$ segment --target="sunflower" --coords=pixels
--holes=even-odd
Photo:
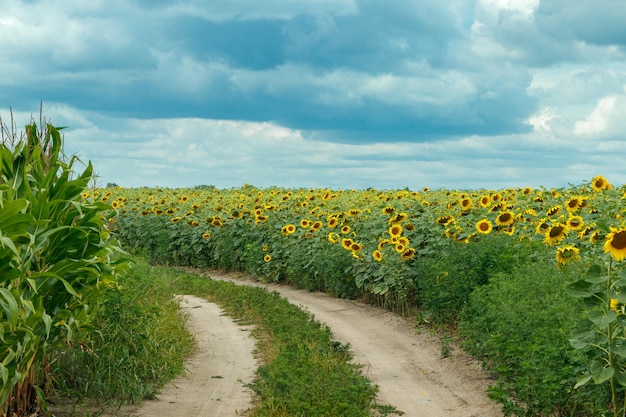
[[[584,225],[584,221],[582,217],[580,216],[570,216],[570,217],[567,221],[567,225],[569,229],[573,230],[577,230],[581,229]]]
[[[312,230],[317,231],[321,229],[323,225],[324,224],[320,221],[316,221],[312,226]]]
[[[400,243],[397,243],[395,246],[395,248],[396,252],[401,253],[405,252],[406,246]]]
[[[398,213],[393,217],[389,220],[389,224],[399,223],[407,219],[408,215],[407,213],[403,212],[399,213]]]
[[[413,248],[408,248],[404,250],[401,255],[401,259],[407,261],[413,259],[413,258],[415,255],[416,250]]]
[[[361,210],[357,208],[353,208],[349,210],[348,213],[351,216],[357,216],[362,213],[362,210]]]
[[[463,211],[466,211],[471,209],[472,205],[472,200],[468,197],[461,200],[461,207]]]
[[[547,244],[552,245],[560,243],[567,234],[568,233],[568,229],[566,225],[561,223],[555,223],[546,230],[544,234],[544,242]]]
[[[554,206],[548,210],[546,214],[549,216],[553,216],[559,213],[561,209],[561,207],[559,206]]]
[[[120,204],[119,201],[115,200],[113,202],[112,200],[111,206],[113,209],[117,209],[120,208]]]
[[[181,217],[177,216],[178,217],[174,217],[169,220],[173,223],[176,223],[180,221],[181,219]]]
[[[308,228],[310,226],[311,222],[309,220],[303,219],[300,222],[300,226],[303,228]]]
[[[622,228],[618,229],[610,227],[611,232],[606,235],[606,241],[604,245],[604,252],[610,254],[617,262],[625,258],[626,258],[626,228]]]
[[[267,244],[266,244],[262,246],[262,251],[266,252],[266,250],[267,252],[269,248]]]
[[[492,231],[493,227],[492,223],[487,219],[485,218],[483,219],[482,219],[476,223],[476,228],[479,233],[484,234],[488,234]]]
[[[409,244],[409,239],[406,237],[402,236],[397,239],[397,243],[399,243],[405,246],[408,246]]]
[[[454,222],[454,217],[449,215],[443,215],[445,216],[440,216],[436,219],[436,223],[445,226],[447,226]]]
[[[592,188],[595,191],[609,190],[613,188],[612,187],[605,177],[599,175],[599,176],[594,177],[591,182]]]
[[[381,240],[380,240],[377,247],[379,251],[382,251],[385,244],[389,244],[392,242],[388,239],[383,239]]]
[[[513,224],[515,220],[514,217],[513,213],[509,211],[505,211],[500,214],[496,217],[495,223],[499,226],[509,226]]]
[[[272,258],[271,255],[267,254],[264,257],[264,261],[266,262],[270,262]]]
[[[390,215],[394,213],[395,209],[394,207],[388,206],[386,207],[385,207],[381,210],[382,214]]]
[[[292,224],[289,224],[282,227],[281,231],[284,237],[292,234],[296,231],[296,227]]]
[[[350,231],[350,227],[347,225],[346,225],[341,228],[341,233],[344,234],[348,234]]]
[[[401,235],[402,231],[402,227],[403,226],[395,224],[397,225],[394,225],[389,228],[389,232],[390,236],[394,236],[397,237]]]
[[[522,190],[522,194],[524,195],[528,195],[532,193],[532,188],[530,187],[526,187]]]
[[[328,227],[332,228],[336,227],[338,223],[338,219],[335,217],[331,217],[328,221]]]
[[[360,243],[353,242],[351,246],[350,244],[350,250],[354,252],[357,252],[363,249],[364,245],[358,244]]]
[[[480,199],[480,203],[481,207],[486,208],[490,205],[491,201],[491,197],[488,195],[483,195]]]
[[[211,237],[211,234],[207,231],[203,233],[202,236],[203,239],[207,239]]]
[[[578,196],[572,196],[565,204],[565,206],[568,211],[572,213],[577,211],[580,207],[582,203],[582,198]]]
[[[90,193],[88,192],[83,192],[82,194],[82,198],[85,199],[86,199],[90,197]]]
[[[610,302],[609,303],[610,309],[614,311],[619,314],[621,312],[619,308],[619,301],[618,299],[610,298]]]
[[[340,240],[339,236],[336,234],[338,233],[330,232],[327,238],[330,243],[335,244],[333,243],[338,243]]]
[[[375,261],[379,262],[381,261],[383,256],[381,251],[377,249],[372,252],[372,257],[373,257]]]
[[[211,222],[212,225],[218,227],[224,226],[222,220],[220,218],[216,217]]]
[[[342,247],[347,250],[351,250],[351,247],[354,242],[349,238],[345,238],[341,240]]]
[[[571,245],[565,245],[557,249],[556,256],[556,260],[559,264],[564,265],[570,263],[574,263],[580,261],[579,249]]]

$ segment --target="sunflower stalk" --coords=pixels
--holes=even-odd
[[[617,276],[613,268],[613,260],[610,256],[604,270],[600,265],[594,264],[589,268],[585,277],[571,285],[568,289],[568,293],[572,296],[583,299],[587,308],[586,317],[582,319],[572,333],[571,344],[575,349],[594,349],[600,359],[594,359],[590,364],[587,372],[579,377],[575,389],[591,381],[598,385],[608,382],[610,389],[611,401],[610,408],[614,417],[626,417],[626,340],[625,336],[626,318],[624,305],[626,299],[623,294],[626,287],[622,278]]]

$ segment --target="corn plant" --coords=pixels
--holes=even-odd
[[[10,131],[2,122],[2,141],[0,148],[0,416],[29,414],[45,406],[45,391],[49,366],[59,348],[68,343],[75,332],[89,328],[89,318],[106,288],[113,283],[117,275],[128,266],[115,242],[110,239],[107,227],[110,207],[100,202],[92,202],[84,198],[84,193],[93,177],[93,169],[90,162],[78,176],[74,175],[74,168],[78,161],[77,157],[65,158],[62,149],[61,129],[47,123],[40,130],[34,122],[26,126],[24,133],[18,136],[13,126]]]

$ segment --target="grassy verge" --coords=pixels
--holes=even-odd
[[[188,293],[204,297],[222,306],[233,319],[255,325],[254,334],[258,341],[258,351],[262,364],[251,387],[257,395],[257,402],[250,417],[277,416],[363,416],[401,414],[392,408],[375,403],[376,387],[362,375],[358,366],[350,362],[352,357],[348,346],[333,340],[330,330],[312,319],[311,315],[292,305],[276,293],[268,293],[265,289],[242,286],[213,280],[170,268],[151,267],[139,260],[134,272],[120,282],[122,288],[110,292],[96,323],[100,331],[77,344],[65,353],[64,359],[57,364],[57,385],[74,399],[102,404],[123,404],[153,397],[162,385],[183,370],[183,360],[193,347],[193,340],[185,330],[177,305],[172,299],[172,293]]]

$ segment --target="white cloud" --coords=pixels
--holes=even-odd
[[[616,107],[617,97],[613,96],[609,96],[599,100],[594,110],[583,120],[575,122],[573,132],[577,135],[590,135],[605,132],[610,126],[612,119],[614,119],[616,115]]]

